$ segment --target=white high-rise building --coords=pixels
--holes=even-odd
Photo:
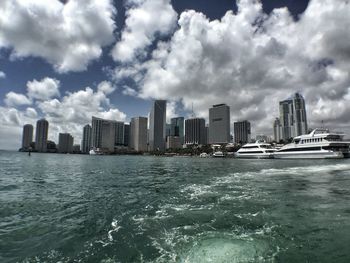
[[[149,149],[150,151],[154,151],[158,150],[161,151],[165,151],[166,133],[166,100],[155,100],[153,103],[150,115],[149,130]]]
[[[148,118],[144,117],[135,117],[131,119],[130,126],[130,134],[129,143],[130,141],[129,147],[130,149],[138,152],[142,152],[147,151],[147,126]]]
[[[41,152],[45,152],[47,151],[47,147],[48,131],[49,125],[48,121],[44,119],[39,119],[36,124],[35,147],[36,151]]]
[[[225,104],[216,104],[218,105],[213,105],[213,107],[209,109],[209,144],[225,144],[230,142],[230,107]]]
[[[33,125],[29,124],[27,124],[23,126],[22,144],[22,150],[28,150],[31,146],[32,141],[33,143]]]

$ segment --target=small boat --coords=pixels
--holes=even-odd
[[[201,153],[199,157],[202,158],[207,158],[210,156],[206,153],[204,152],[202,153]]]
[[[218,151],[214,152],[212,156],[217,158],[221,158],[225,157],[225,156],[222,151]]]
[[[274,158],[285,159],[337,159],[342,158],[349,157],[349,150],[350,142],[343,141],[344,134],[334,133],[331,132],[327,129],[319,128],[314,130],[309,134],[307,134],[295,137],[291,143],[285,145],[280,149],[274,153]]]
[[[270,144],[259,140],[254,143],[249,143],[244,145],[235,153],[235,157],[238,158],[244,158],[263,159],[269,159],[274,157],[273,154],[276,150]]]
[[[89,155],[103,155],[104,154],[103,151],[102,151],[98,148],[93,148],[95,149],[91,149],[89,152]]]

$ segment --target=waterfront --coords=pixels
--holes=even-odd
[[[96,156],[45,154],[33,153],[30,158],[24,153],[0,151],[0,262],[79,262],[304,262],[348,262],[350,258],[348,246],[350,242],[350,159],[338,160],[251,160],[177,157],[169,158],[146,156]]]

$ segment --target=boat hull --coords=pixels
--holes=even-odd
[[[236,153],[235,156],[236,158],[247,159],[272,159],[274,158],[273,154],[250,154],[248,153],[244,154],[240,153]]]
[[[340,151],[321,151],[315,152],[317,151],[304,152],[296,151],[294,152],[278,152],[274,153],[274,158],[277,159],[340,159],[344,158],[344,154]]]

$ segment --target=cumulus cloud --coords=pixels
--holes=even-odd
[[[116,11],[111,0],[71,0],[64,3],[58,0],[46,1],[41,1],[31,0],[27,1],[13,0],[2,0],[0,7],[0,48],[7,48],[11,49],[11,56],[13,59],[32,56],[40,57],[51,63],[58,72],[79,71],[85,70],[91,61],[100,57],[102,53],[102,47],[112,43],[114,39],[113,32],[115,28],[114,18]]]
[[[49,122],[49,139],[57,142],[58,133],[63,132],[68,132],[72,134],[75,139],[75,143],[80,144],[83,126],[91,122],[91,117],[96,116],[108,119],[122,121],[126,121],[126,114],[121,111],[111,104],[108,95],[115,90],[111,82],[103,81],[94,89],[90,87],[72,92],[68,92],[62,97],[46,96],[45,101],[42,96],[32,97],[37,109],[30,107],[23,110],[18,109],[11,106],[16,106],[19,104],[7,104],[9,107],[0,107],[0,127],[7,127],[4,130],[0,129],[0,138],[6,138],[15,137],[15,141],[6,142],[6,145],[12,145],[12,150],[15,144],[20,147],[21,130],[23,125],[27,123],[35,124],[38,118],[45,117]],[[24,94],[16,94],[22,96],[26,98]]]
[[[127,5],[125,27],[122,32],[120,41],[115,46],[112,52],[113,57],[116,61],[127,62],[131,62],[137,55],[144,56],[145,54],[145,48],[151,45],[157,36],[164,36],[171,33],[174,29],[176,25],[177,14],[174,10],[169,0],[128,0]]]
[[[56,96],[59,96],[60,94],[59,92],[60,82],[59,80],[46,77],[39,81],[35,79],[32,81],[28,81],[27,84],[27,93],[29,98],[40,100],[46,100]]]
[[[0,79],[2,79],[6,78],[6,74],[2,71],[0,71]]]
[[[4,101],[7,106],[14,106],[29,105],[32,103],[25,95],[13,92],[10,92],[6,94],[5,99]]]
[[[318,126],[320,120],[332,120],[332,124],[339,123],[350,126],[350,120],[345,117],[350,115],[350,77],[349,73],[350,57],[350,35],[348,29],[350,25],[350,1],[311,0],[306,10],[298,20],[294,20],[287,8],[274,9],[268,16],[263,11],[261,2],[256,0],[239,0],[237,13],[228,12],[219,20],[210,21],[204,14],[191,10],[186,11],[181,14],[178,21],[178,28],[169,41],[158,42],[157,47],[150,55],[150,59],[144,62],[135,62],[126,68],[116,68],[115,78],[119,81],[123,81],[127,78],[133,80],[138,88],[138,96],[144,98],[171,99],[181,102],[186,110],[191,110],[192,103],[197,116],[208,117],[208,109],[212,104],[225,103],[231,106],[231,122],[246,119],[251,120],[256,133],[272,133],[273,118],[278,116],[278,102],[289,97],[295,92],[300,91],[306,100],[310,126]]]

